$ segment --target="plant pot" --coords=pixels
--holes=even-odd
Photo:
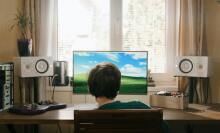
[[[18,39],[17,42],[19,55],[22,56],[30,56],[31,54],[32,43],[31,39]]]

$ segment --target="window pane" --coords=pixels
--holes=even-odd
[[[147,50],[149,55],[148,57],[149,67],[153,73],[165,73],[166,53],[165,30],[166,29],[165,24],[165,0],[123,0],[123,10],[122,8],[123,16],[122,22],[123,28],[123,46],[122,46],[124,50],[141,50],[139,51]]]
[[[69,75],[72,75],[72,50],[109,50],[110,44],[109,38],[110,22],[110,0],[59,0],[58,3],[58,60],[67,60],[69,63]]]

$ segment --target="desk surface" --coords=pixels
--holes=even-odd
[[[58,123],[69,124],[73,124],[74,118],[74,109],[84,110],[91,109],[95,109],[97,105],[93,104],[81,104],[70,107],[68,107],[65,109],[56,110],[47,112],[39,115],[28,115],[30,116],[24,115],[17,115],[6,112],[0,112],[0,124],[54,124]],[[168,109],[164,109],[163,112],[163,119],[169,122],[173,122],[194,123],[208,123],[206,122],[213,123],[220,122],[220,107],[219,105],[205,106],[193,104],[191,104],[190,106],[189,104],[189,109],[184,110]]]

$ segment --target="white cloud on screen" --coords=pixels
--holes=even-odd
[[[117,53],[104,53],[105,56],[109,59],[116,62],[119,62],[119,58]]]
[[[146,73],[144,73],[142,68],[140,68],[136,67],[131,64],[127,64],[123,66],[123,68],[122,66],[120,70],[122,74],[123,75],[128,76],[141,77],[145,77]]]
[[[91,56],[89,53],[85,52],[78,52],[76,53],[75,54],[75,55],[82,56]]]
[[[90,69],[90,66],[86,65],[79,65],[83,68],[86,69]]]
[[[146,62],[139,62],[139,65],[144,65],[142,66],[146,65]]]
[[[137,60],[142,59],[146,59],[147,57],[146,53],[144,52],[127,52],[126,55],[130,55],[133,59]]]
[[[97,64],[99,62],[95,61],[89,61],[89,63],[93,64]]]

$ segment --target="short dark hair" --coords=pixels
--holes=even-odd
[[[88,82],[89,92],[94,96],[97,98],[103,96],[110,99],[114,99],[117,95],[118,92],[120,88],[121,80],[121,73],[117,67],[113,64],[108,62],[104,62],[98,64],[93,68],[91,70],[88,77]]]

